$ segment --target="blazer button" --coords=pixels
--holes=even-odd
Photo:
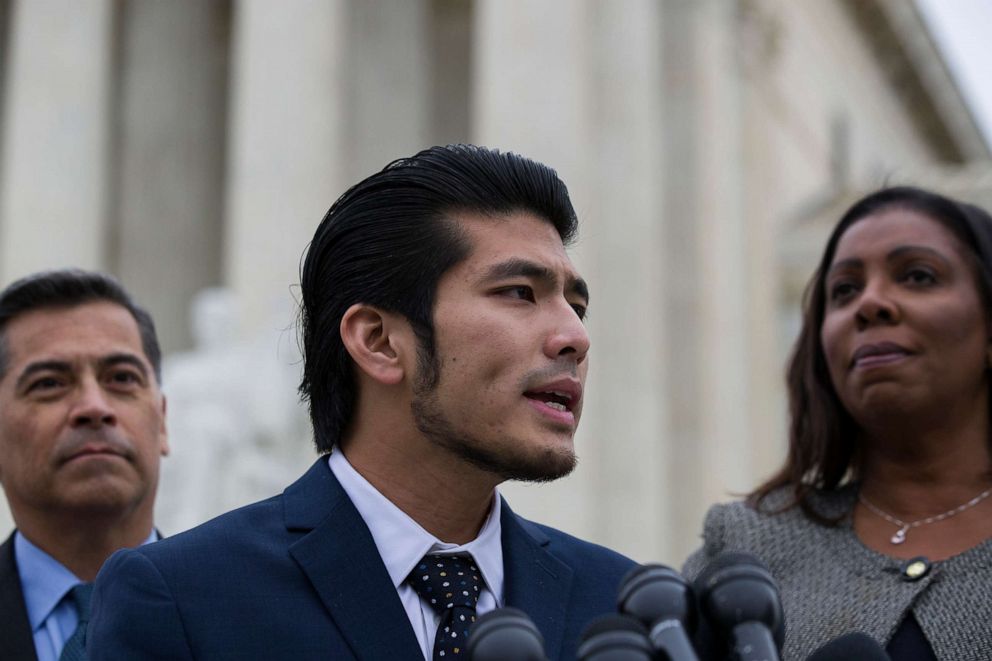
[[[903,580],[910,582],[919,580],[928,574],[932,565],[930,561],[925,556],[919,556],[906,561],[903,566],[901,573]]]

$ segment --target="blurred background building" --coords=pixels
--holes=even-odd
[[[0,0],[0,279],[3,284],[37,269],[72,265],[111,271],[154,313],[168,358],[165,378],[173,450],[160,494],[159,527],[170,534],[230,507],[275,493],[313,460],[308,430],[294,391],[298,368],[293,317],[300,259],[320,217],[345,188],[394,159],[433,144],[467,141],[519,152],[554,166],[569,186],[583,227],[572,255],[593,289],[589,326],[594,345],[576,474],[554,485],[504,487],[516,511],[644,559],[678,564],[696,544],[706,506],[751,489],[783,459],[785,442],[784,364],[797,328],[801,295],[831,225],[853,198],[885,183],[916,183],[992,206],[990,147],[913,0]],[[12,525],[2,507],[0,530]]]

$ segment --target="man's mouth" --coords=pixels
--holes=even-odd
[[[561,376],[539,382],[523,392],[524,397],[528,399],[537,412],[555,424],[573,427],[577,421],[577,415],[581,409],[582,387],[581,381],[571,376]]]
[[[108,448],[98,449],[88,449],[88,448],[79,451],[70,456],[68,460],[70,461],[81,458],[96,456],[119,456],[119,454]]]
[[[550,391],[529,391],[524,393],[525,397],[541,402],[550,408],[563,412],[568,411],[572,411],[574,399],[572,395],[566,392],[555,390]]]
[[[109,444],[101,442],[95,443],[89,442],[71,450],[65,455],[61,463],[69,463],[79,459],[84,459],[92,457],[116,457],[127,458],[126,452]]]

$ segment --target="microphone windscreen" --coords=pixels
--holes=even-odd
[[[648,637],[656,654],[672,661],[698,661],[698,656],[693,648],[690,637],[695,630],[697,621],[695,603],[692,592],[685,578],[675,570],[661,564],[648,564],[633,568],[622,580],[618,596],[618,611],[635,618],[645,625],[649,631]]]
[[[724,552],[713,559],[694,581],[693,588],[698,600],[701,612],[712,625],[721,632],[728,633],[736,624],[747,621],[759,622],[767,627],[774,639],[777,648],[781,649],[784,639],[784,616],[777,586],[768,569],[760,560],[751,554],[740,552]]]
[[[466,653],[468,661],[546,661],[543,637],[533,622],[522,610],[507,607],[494,610],[479,616],[470,631],[466,647]]]
[[[605,614],[595,619],[588,624],[581,635],[578,656],[579,661],[652,661],[653,655],[646,628],[637,620],[629,616],[617,614]]]
[[[661,620],[675,619],[681,622],[683,628],[690,634],[694,631],[696,619],[695,607],[691,589],[684,577],[675,570],[661,564],[648,564],[635,567],[622,580],[618,596],[618,611],[636,618],[649,627]]]
[[[853,632],[841,636],[826,643],[815,651],[808,657],[807,661],[845,661],[849,660],[868,661],[890,661],[890,657],[876,640],[861,632]]]

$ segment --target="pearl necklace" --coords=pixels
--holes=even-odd
[[[944,513],[911,522],[905,522],[885,512],[870,502],[859,492],[858,499],[868,510],[896,526],[900,529],[890,538],[890,542],[895,545],[901,544],[905,541],[907,533],[910,529],[944,520],[954,516],[978,504],[992,494],[992,487],[963,504]]]

